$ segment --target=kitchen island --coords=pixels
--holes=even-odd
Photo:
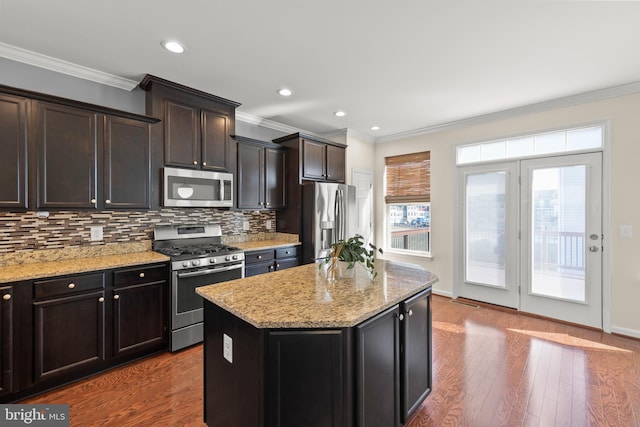
[[[204,351],[205,421],[209,426],[391,426],[402,425],[431,390],[431,285],[439,279],[419,266],[376,260],[377,277],[372,281],[364,269],[357,265],[354,278],[329,281],[315,263],[281,271],[197,288],[196,292],[205,299],[205,347]]]

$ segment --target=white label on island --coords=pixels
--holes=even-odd
[[[225,334],[223,334],[223,356],[228,362],[233,363],[232,338]]]

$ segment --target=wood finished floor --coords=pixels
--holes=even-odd
[[[640,341],[484,307],[476,308],[452,302],[446,298],[433,296],[433,391],[406,426],[411,427],[436,426],[542,426],[640,426]],[[28,400],[21,403],[70,403],[71,426],[203,426],[202,345],[174,354],[168,353],[152,357]]]

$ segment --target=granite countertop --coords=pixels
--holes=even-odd
[[[169,261],[169,257],[152,251],[143,251],[145,252],[130,253],[69,259],[8,265],[0,267],[0,283],[5,283],[49,277],[59,276],[100,270]]]
[[[356,266],[355,278],[351,279],[339,279],[330,283],[316,263],[274,272],[197,288],[196,292],[204,298],[228,311],[258,328],[321,328],[352,327],[419,292],[430,287],[439,280],[437,276],[415,265],[404,264],[381,260],[376,260],[376,270],[378,274],[374,281],[370,280],[367,272],[360,266]]]
[[[232,243],[232,245],[237,247],[245,251],[263,250],[270,249],[276,249],[282,247],[286,247],[291,246],[300,245],[300,242],[292,242],[291,240],[279,239],[273,239],[269,240],[263,240],[242,242]]]

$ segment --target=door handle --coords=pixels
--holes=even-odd
[[[600,249],[596,246],[590,246],[589,249],[591,252],[598,252],[599,250]]]

